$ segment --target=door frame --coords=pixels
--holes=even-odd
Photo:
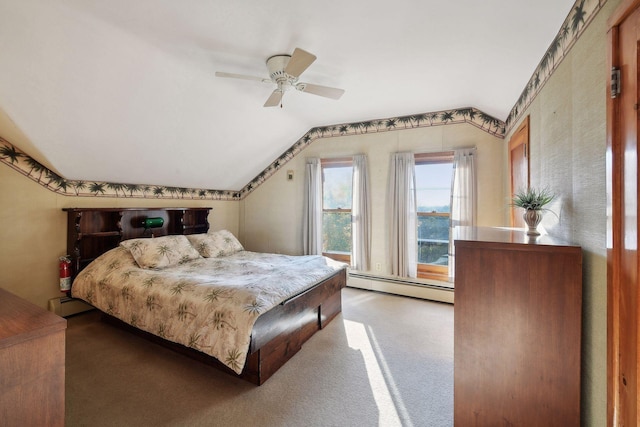
[[[638,360],[639,338],[637,333],[628,333],[637,331],[640,314],[638,300],[629,296],[637,295],[637,283],[633,283],[623,278],[624,224],[624,204],[625,177],[624,173],[625,155],[621,133],[622,119],[622,106],[619,98],[611,98],[610,90],[612,79],[610,72],[607,79],[606,160],[607,225],[606,249],[607,255],[607,425],[611,426],[634,425],[638,424],[638,392],[640,382],[638,380]],[[608,70],[621,65],[620,26],[628,17],[640,7],[640,0],[623,0],[609,18],[607,24],[607,35],[608,39],[607,58]],[[621,353],[631,354],[631,357],[620,358]],[[631,351],[625,352],[627,347],[632,347]],[[628,381],[624,374],[629,374]]]
[[[514,197],[515,193],[518,189],[514,187],[514,174],[512,156],[513,150],[517,147],[524,146],[526,161],[526,185],[528,190],[530,183],[530,116],[527,115],[517,129],[512,135],[508,144],[508,155],[510,179],[510,200]],[[523,220],[518,221],[516,218],[516,208],[511,206],[510,213],[510,223],[511,227],[525,227]]]

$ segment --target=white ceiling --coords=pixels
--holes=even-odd
[[[396,0],[391,2],[372,0],[56,0],[0,0],[0,107],[28,139],[44,163],[52,166],[63,178],[238,191],[312,127],[472,106],[504,121],[573,6],[575,0]],[[262,107],[274,87],[264,83],[213,77],[219,71],[268,77],[265,62],[270,55],[292,52],[296,46],[313,53],[317,59],[299,80],[347,90],[339,101],[294,91],[285,93],[282,109]]]

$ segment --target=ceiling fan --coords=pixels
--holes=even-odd
[[[261,81],[265,83],[276,83],[277,87],[272,93],[265,103],[264,107],[282,106],[281,102],[284,94],[289,89],[294,88],[299,91],[334,99],[339,99],[345,91],[341,89],[306,83],[298,82],[299,76],[316,60],[316,56],[302,49],[296,48],[292,55],[281,54],[272,56],[267,59],[266,63],[270,78],[264,78],[230,73],[220,72],[214,73],[218,77],[222,77]]]

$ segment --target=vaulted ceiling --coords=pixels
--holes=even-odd
[[[505,121],[574,5],[574,0],[456,0],[398,0],[391,2],[364,0],[235,0],[0,0],[0,111],[15,125],[33,148],[29,154],[67,179],[161,185],[238,191],[313,127],[459,108],[472,107]],[[215,72],[220,71],[268,78],[265,60],[275,54],[291,54],[297,46],[316,55],[318,59],[300,76],[300,81],[346,89],[340,101],[295,91],[286,91],[281,107],[262,107],[276,85],[257,81],[217,78]]]

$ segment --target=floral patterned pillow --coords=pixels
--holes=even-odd
[[[143,238],[126,240],[120,243],[121,246],[129,250],[139,267],[149,269],[153,269],[162,268],[184,263],[194,259],[200,258],[198,251],[190,244],[188,239],[183,235],[172,235],[153,238]]]
[[[219,230],[221,231],[210,232],[206,234],[192,234],[186,236],[193,246],[200,254],[202,256],[206,258],[215,257],[221,257],[231,255],[237,252],[245,250],[244,248],[233,234],[227,230]]]

